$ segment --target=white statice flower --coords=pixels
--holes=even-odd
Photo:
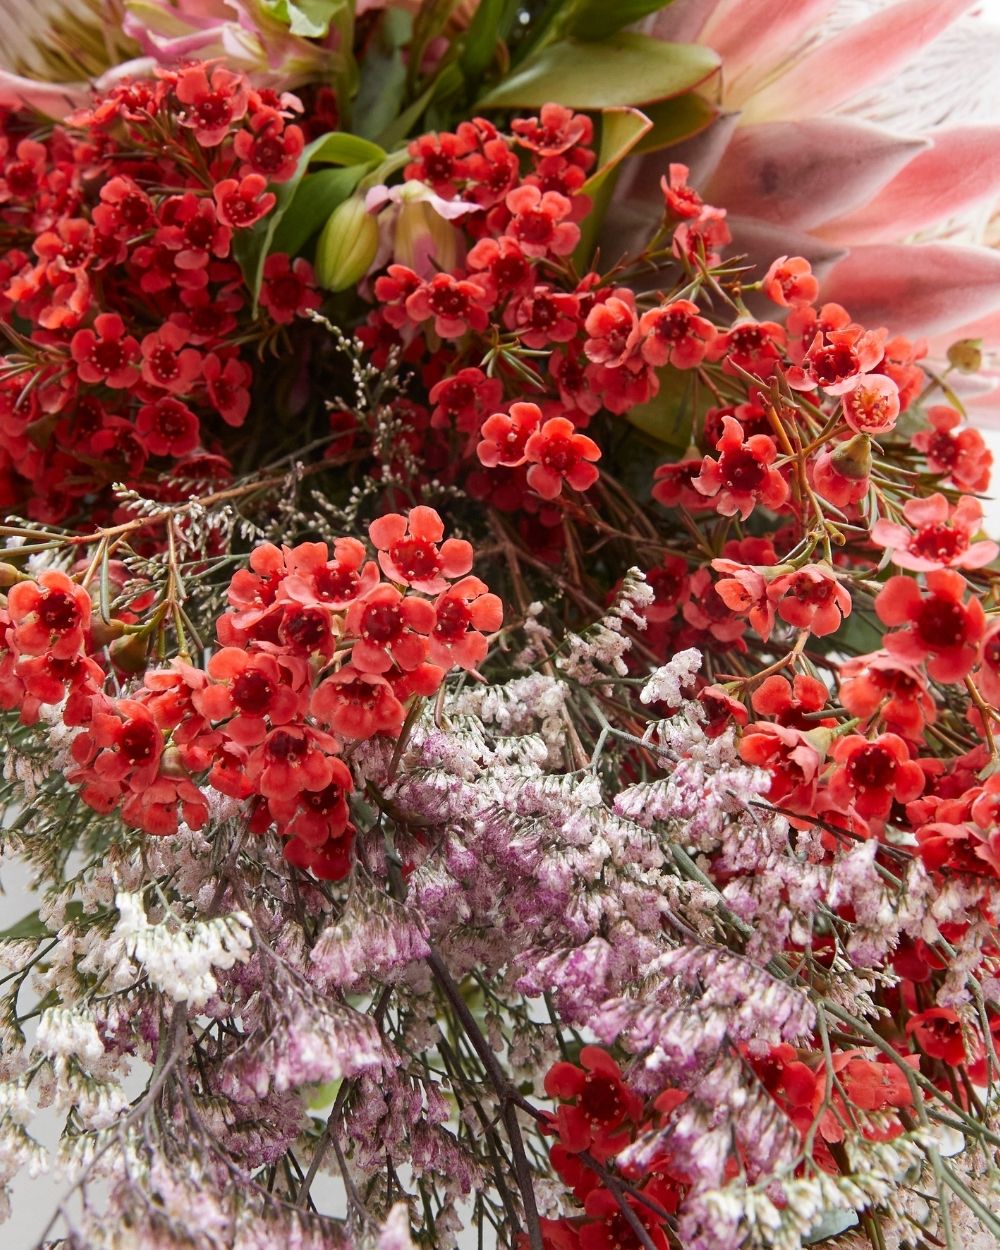
[[[626,676],[629,670],[623,656],[631,647],[631,639],[624,631],[626,621],[639,631],[646,628],[645,610],[652,603],[655,596],[640,568],[632,567],[625,575],[609,611],[600,620],[581,635],[572,633],[567,636],[564,652],[556,660],[557,667],[582,684],[590,685],[607,677],[601,668],[610,668],[620,676]]]
[[[176,1002],[186,1001],[193,1007],[203,1006],[215,993],[218,987],[212,968],[227,970],[238,961],[245,962],[253,946],[249,933],[251,922],[244,912],[235,912],[222,917],[180,925],[167,921],[151,924],[147,918],[141,894],[132,894],[122,891],[116,897],[119,919],[109,945],[109,955],[117,962],[115,938],[123,942],[125,953],[139,965],[153,984]]]
[[[86,1064],[95,1063],[103,1057],[104,1051],[93,1016],[81,1009],[58,1006],[46,1008],[41,1014],[35,1040],[36,1050],[50,1058],[72,1057]]]
[[[682,702],[684,691],[691,686],[702,665],[702,653],[693,647],[677,653],[668,663],[653,670],[640,694],[640,701],[645,704],[662,702],[671,707],[676,707]]]

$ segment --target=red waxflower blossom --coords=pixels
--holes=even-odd
[[[697,305],[688,300],[675,300],[643,314],[639,321],[639,331],[642,336],[641,353],[648,364],[658,367],[669,364],[680,369],[694,368],[701,363],[716,334],[716,329],[710,321],[700,316]]]
[[[721,454],[718,461],[707,455],[703,460],[700,474],[692,480],[692,485],[705,496],[713,499],[716,512],[729,516],[738,513],[744,521],[758,503],[777,511],[786,500],[789,492],[788,484],[778,471],[770,467],[778,456],[774,440],[765,435],[754,435],[745,440],[742,426],[734,418],[727,416],[723,418],[723,434],[715,446]]]
[[[140,792],[150,785],[157,774],[164,747],[164,737],[147,707],[135,700],[125,699],[112,700],[103,697],[95,707],[88,732],[75,737],[71,750],[79,767],[68,775],[70,780],[83,783],[80,797],[97,811],[110,811],[126,787]]]
[[[971,541],[982,527],[983,510],[979,501],[970,496],[962,496],[953,508],[943,494],[936,493],[926,498],[909,499],[903,506],[903,516],[908,526],[882,518],[872,527],[872,541],[889,550],[893,562],[899,567],[918,572],[926,572],[946,568],[978,569],[990,563],[1000,554],[1000,546],[994,541]]]
[[[579,1227],[579,1250],[639,1250],[646,1245],[639,1237],[621,1209],[619,1198],[603,1187],[590,1191],[585,1201],[585,1211],[590,1218]],[[659,1216],[639,1199],[627,1195],[625,1199],[637,1223],[644,1229],[648,1243],[656,1250],[669,1250],[670,1245]]]
[[[932,1058],[939,1059],[953,1068],[963,1063],[967,1057],[960,1018],[953,1009],[936,1007],[911,1016],[906,1025],[906,1033],[913,1037],[924,1053]]]
[[[248,388],[253,376],[250,366],[233,356],[224,360],[216,353],[209,353],[202,361],[202,376],[207,388],[209,399],[226,424],[235,427],[242,425],[250,406],[250,393]]]
[[[740,755],[745,762],[766,769],[772,777],[769,796],[772,802],[802,812],[812,812],[823,758],[824,735],[829,736],[825,730],[804,731],[787,726],[757,722],[747,727],[739,744]]]
[[[271,183],[286,182],[295,174],[304,145],[304,133],[298,125],[285,125],[282,118],[269,110],[262,110],[249,119],[250,128],[237,131],[234,136],[233,147],[236,156],[243,164],[239,172],[243,176],[253,173],[263,176]]]
[[[278,324],[290,324],[296,317],[319,307],[322,301],[319,292],[315,289],[313,268],[303,257],[292,260],[284,253],[272,253],[264,262],[260,298],[260,303]]]
[[[810,263],[801,256],[790,257],[782,255],[773,262],[761,282],[761,290],[771,301],[783,307],[789,307],[801,304],[811,304],[818,294],[820,284],[812,273]]]
[[[178,269],[185,271],[197,271],[205,268],[212,257],[223,258],[229,255],[232,233],[228,225],[223,223],[215,203],[209,198],[186,192],[166,200],[159,208],[159,225],[153,239],[154,244],[176,254],[174,260]],[[138,262],[138,252],[132,259]]]
[[[814,636],[823,636],[836,632],[852,611],[852,599],[849,591],[837,578],[829,566],[809,564],[797,570],[780,575],[771,581],[767,590],[768,597],[782,619],[800,629],[808,629]]]
[[[364,600],[355,601],[347,611],[346,630],[356,638],[352,652],[352,665],[361,671],[379,674],[387,672],[395,664],[406,671],[415,668],[427,658],[428,644],[426,636],[435,626],[435,612],[432,603],[416,596],[404,597],[394,586],[380,585],[368,594]]]
[[[1000,773],[993,773],[985,782],[971,804],[971,817],[980,828],[996,836],[1000,831]],[[1000,874],[1000,862],[994,862],[999,876]]]
[[[436,383],[429,392],[429,401],[435,406],[431,414],[431,425],[435,428],[448,428],[454,426],[458,431],[467,433],[478,429],[487,413],[496,408],[502,400],[503,390],[502,385],[498,380],[487,377],[479,368],[467,367]]]
[[[548,103],[541,107],[539,117],[516,119],[511,123],[511,130],[518,144],[544,157],[559,155],[578,145],[589,145],[593,139],[593,125],[589,117],[555,103]]]
[[[139,371],[135,363],[139,348],[136,338],[126,334],[124,322],[116,313],[102,313],[95,318],[94,329],[81,329],[74,334],[70,342],[70,353],[77,366],[77,376],[84,383],[102,383],[112,388],[123,389],[132,387],[139,377]]]
[[[639,324],[633,293],[626,288],[618,288],[601,302],[594,305],[586,317],[584,327],[588,337],[584,344],[584,352],[590,361],[611,367],[620,367],[636,352],[640,340]]]
[[[154,226],[155,216],[152,201],[146,192],[130,178],[118,174],[100,188],[100,202],[92,210],[91,215],[95,228],[101,233],[122,240],[132,239]]]
[[[542,348],[552,342],[568,342],[577,336],[579,330],[580,298],[574,294],[559,292],[545,285],[536,285],[530,291],[511,301],[504,313],[504,324],[516,333],[524,346],[534,349]]]
[[[791,682],[781,674],[773,674],[765,679],[753,692],[750,700],[754,711],[761,717],[782,725],[797,728],[805,731],[822,726],[836,724],[829,718],[818,718],[814,715],[826,706],[829,693],[825,685],[817,679],[806,674],[797,673]]]
[[[645,570],[646,581],[654,593],[654,601],[643,610],[647,620],[654,623],[667,621],[676,615],[681,606],[688,598],[690,591],[689,567],[686,560],[679,556],[666,554],[658,565]]]
[[[600,449],[593,440],[577,432],[572,422],[565,418],[558,417],[550,419],[528,437],[525,447],[525,458],[531,462],[527,474],[528,484],[544,499],[553,499],[560,495],[564,481],[575,490],[585,491],[599,478],[599,472],[593,463],[601,457]]]
[[[801,390],[823,389],[827,394],[842,395],[853,389],[864,375],[874,369],[883,358],[885,331],[866,331],[860,326],[853,323],[841,329],[816,334],[805,355],[801,366],[796,365],[785,372],[790,387]]]
[[[697,219],[702,213],[704,204],[699,194],[687,184],[690,167],[679,163],[671,163],[668,168],[668,174],[661,177],[660,184],[663,194],[667,213],[675,219]]]
[[[175,96],[185,107],[177,114],[180,124],[193,130],[198,144],[207,147],[218,146],[227,135],[232,125],[245,115],[249,102],[249,94],[245,78],[222,67],[216,67],[209,78],[207,66],[193,65],[179,71],[174,87]]]
[[[469,329],[481,333],[488,324],[488,309],[493,302],[485,290],[474,281],[458,278],[446,273],[438,273],[429,281],[420,284],[405,300],[406,313],[417,324],[434,317],[434,330],[442,339],[460,339]]]
[[[207,802],[199,789],[188,777],[166,775],[161,771],[152,781],[126,795],[121,808],[123,821],[154,836],[170,836],[177,833],[181,817],[191,830],[201,829],[208,819],[209,813]],[[164,761],[168,758],[169,752],[164,752]]]
[[[924,774],[919,764],[912,760],[903,739],[890,732],[870,740],[858,734],[851,734],[837,740],[830,750],[836,766],[827,783],[830,798],[844,810],[853,808],[862,818],[883,820],[887,817],[893,802],[906,803],[918,797],[924,789]]]
[[[305,791],[322,791],[334,778],[335,756],[339,749],[335,737],[307,724],[291,722],[272,729],[250,755],[246,767],[246,776],[260,794],[284,802],[292,795]]]
[[[885,635],[885,647],[894,656],[915,663],[925,659],[930,676],[943,684],[963,681],[977,661],[980,643],[985,631],[985,615],[978,598],[962,603],[967,583],[957,572],[947,569],[927,573],[927,593],[923,595],[915,580],[904,576],[895,576],[889,579],[874,601],[876,611],[882,622],[889,626],[904,625],[903,629]]]
[[[501,465],[509,467],[515,467],[526,463],[528,458],[526,450],[527,441],[539,428],[542,418],[541,410],[534,403],[513,403],[508,413],[494,413],[483,423],[481,431],[482,438],[477,447],[477,456],[482,464],[491,468]]]
[[[628,1087],[615,1060],[601,1047],[587,1045],[580,1050],[580,1066],[567,1062],[556,1062],[547,1072],[544,1084],[546,1094],[562,1103],[553,1116],[554,1129],[564,1147],[571,1152],[588,1150],[601,1160],[607,1158],[628,1141],[628,1135],[622,1131],[627,1121],[636,1121],[641,1113],[642,1100]]]
[[[399,514],[388,514],[375,520],[369,527],[369,535],[378,550],[378,561],[386,576],[426,594],[437,594],[446,589],[448,581],[468,573],[472,564],[472,547],[466,540],[450,538],[442,542],[444,526],[438,513],[429,507],[419,506],[410,510],[406,517]]]
[[[491,295],[494,300],[520,290],[531,284],[533,270],[522,249],[515,240],[507,236],[502,236],[498,239],[485,238],[478,241],[468,254],[466,260],[469,269],[476,273],[476,279]]]
[[[185,346],[188,340],[184,331],[174,323],[166,322],[159,329],[143,337],[140,347],[142,357],[141,376],[149,385],[177,394],[189,393],[201,373],[202,355],[196,349]]]
[[[72,271],[86,267],[93,257],[93,228],[86,219],[63,217],[56,222],[54,228],[38,235],[32,245],[34,252],[48,268],[48,281],[55,282],[61,271]]]
[[[208,674],[215,681],[192,695],[192,704],[207,719],[215,722],[226,721],[225,733],[243,746],[255,745],[264,739],[269,721],[272,726],[285,725],[299,715],[304,697],[293,687],[291,678],[271,655],[250,654],[238,647],[224,647],[212,655],[207,667]]]
[[[707,633],[722,643],[734,643],[740,641],[745,627],[742,618],[728,606],[719,593],[710,571],[706,568],[699,568],[690,577],[690,596],[681,609],[686,622],[699,631]]]
[[[330,775],[330,781],[321,788],[311,787],[298,791],[273,794],[268,797],[268,809],[283,835],[298,838],[310,847],[318,847],[331,838],[337,838],[347,830],[348,818],[347,796],[353,788],[351,773],[341,759],[327,756],[326,762]]]
[[[936,720],[936,706],[927,688],[927,681],[918,665],[892,655],[887,650],[847,659],[840,667],[839,682],[840,701],[850,715],[867,721],[878,713],[892,730],[912,739],[919,738],[926,724]]]
[[[326,542],[302,543],[287,552],[288,575],[280,581],[280,597],[308,606],[318,605],[334,609],[345,608],[370,593],[380,581],[377,565],[368,559],[364,545],[356,539],[345,537],[335,540],[331,559]]]
[[[855,432],[867,434],[881,434],[894,429],[900,409],[899,389],[893,379],[882,374],[870,373],[860,378],[849,392],[843,395],[842,406],[845,421]]]
[[[987,874],[1000,878],[1000,847],[994,846],[998,839],[995,830],[988,841],[971,824],[946,821],[933,821],[916,829],[920,859],[929,871],[943,870],[980,876]]]
[[[857,435],[853,438],[833,447],[826,446],[809,465],[809,473],[816,491],[826,499],[840,508],[859,502],[868,492],[872,461],[869,441],[866,435]]]
[[[145,448],[153,456],[179,456],[193,450],[199,443],[199,422],[197,416],[179,400],[171,397],[163,397],[139,408],[136,417],[136,431]]]
[[[580,229],[572,220],[573,206],[568,198],[556,192],[543,192],[533,185],[522,185],[509,192],[505,200],[506,207],[514,215],[505,232],[518,243],[524,254],[530,257],[543,257],[547,255],[564,256],[572,252],[580,240]]]
[[[40,706],[61,703],[65,697],[67,701],[60,714],[63,723],[70,726],[89,723],[93,704],[104,683],[105,673],[97,662],[79,652],[66,658],[61,658],[48,651],[38,656],[21,655],[16,660],[12,697],[0,697],[5,708],[18,708],[22,723],[29,725],[38,723]]]
[[[686,260],[690,266],[710,268],[720,263],[721,257],[720,249],[730,242],[732,237],[726,219],[726,210],[705,205],[697,218],[682,221],[673,233],[672,246],[673,254],[680,260]]]
[[[347,739],[369,739],[379,732],[397,736],[405,720],[405,710],[386,679],[374,673],[363,672],[349,664],[322,681],[313,693],[309,709],[320,722],[328,725],[334,732]]]
[[[236,640],[230,636],[232,627],[244,637],[267,616],[274,611],[278,592],[289,569],[285,559],[289,549],[281,549],[270,543],[261,543],[249,555],[249,568],[236,570],[227,591],[227,600],[233,610],[221,617],[218,623],[219,639],[225,646]]]
[[[697,700],[704,712],[703,730],[708,738],[717,738],[733,725],[743,728],[747,723],[749,714],[745,705],[726,691],[723,687],[716,685],[708,685],[698,691]]]
[[[237,229],[247,229],[267,214],[276,202],[276,194],[267,191],[267,180],[259,174],[248,174],[238,180],[233,178],[225,179],[215,185],[213,193],[219,220],[224,225]]]
[[[768,585],[761,573],[754,568],[725,558],[717,558],[711,562],[714,569],[727,575],[719,579],[715,584],[717,595],[735,615],[746,616],[752,626],[764,641],[768,640],[774,624],[774,610],[768,594]]]
[[[486,656],[488,645],[485,635],[496,632],[502,624],[503,606],[498,596],[489,592],[487,585],[474,576],[467,576],[458,581],[436,599],[433,606],[436,616],[434,625],[429,636],[429,660],[447,669],[456,666],[471,670],[476,669]]]
[[[681,506],[690,510],[703,510],[711,507],[703,494],[692,484],[701,474],[702,460],[683,460],[685,461],[668,462],[658,466],[654,472],[654,483],[651,491],[652,497],[666,507]]]
[[[460,185],[469,177],[469,167],[466,159],[471,151],[469,145],[455,133],[424,134],[410,142],[407,152],[415,159],[405,167],[404,178],[425,182],[439,195],[449,199],[458,193]]]
[[[995,707],[1000,708],[1000,619],[996,619],[987,629],[983,639],[980,666],[976,674],[976,682],[984,698]]]
[[[763,379],[771,378],[781,358],[786,336],[784,329],[774,322],[741,321],[717,336],[710,344],[707,354],[709,360],[723,360],[723,371],[733,372],[732,365]]]
[[[91,618],[91,601],[88,592],[59,570],[44,570],[36,580],[18,582],[9,589],[7,607],[12,626],[11,643],[18,652],[29,655],[48,653],[58,659],[68,659],[83,649]]]
[[[955,409],[945,405],[935,405],[926,412],[934,431],[920,431],[912,437],[912,446],[926,455],[930,471],[948,477],[962,490],[979,493],[988,489],[993,458],[979,431],[969,428],[959,429],[963,419]]]

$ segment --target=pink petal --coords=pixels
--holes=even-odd
[[[61,119],[74,110],[83,107],[91,98],[91,89],[88,83],[74,83],[54,84],[41,82],[16,75],[0,69],[0,106],[15,110],[23,108],[32,109],[49,117]]]
[[[949,505],[945,496],[940,493],[936,493],[926,498],[909,500],[904,506],[904,516],[915,527],[939,523],[947,521],[949,513]]]
[[[819,115],[830,111],[862,92],[885,81],[973,5],[970,0],[903,0],[895,5],[878,10],[865,20],[850,24],[836,36],[819,44],[814,51],[794,62],[792,68],[746,102],[744,122],[769,120],[785,116]]]
[[[849,213],[824,224],[818,233],[832,240],[854,244],[897,240],[933,224],[945,221],[982,201],[995,196],[1000,188],[1000,127],[981,124],[943,128],[931,134],[932,146],[914,157],[871,201]]]
[[[911,336],[941,334],[964,323],[1000,311],[1000,255],[991,249],[936,243],[917,245],[876,245],[856,247],[834,266],[823,282],[822,299],[842,303],[856,320],[868,326],[888,325],[893,332]]]
[[[741,127],[732,138],[723,159],[702,192],[708,201],[725,205],[729,213],[755,217],[781,224],[808,228],[859,207],[866,203],[928,144],[922,139],[895,135],[871,125],[838,118],[809,118],[790,122],[779,121]],[[788,254],[791,248],[782,246],[781,251]]]

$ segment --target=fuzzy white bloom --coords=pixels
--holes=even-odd
[[[702,665],[702,653],[693,647],[678,653],[665,665],[654,670],[640,693],[640,701],[645,704],[662,702],[672,707],[678,706],[682,701],[683,693],[693,682]]]
[[[177,1002],[186,1001],[196,1007],[203,1006],[219,988],[211,969],[230,969],[237,961],[246,962],[252,946],[249,930],[252,921],[242,911],[207,921],[198,921],[178,927],[166,922],[150,924],[146,915],[141,894],[120,893],[115,897],[120,916],[112,937],[121,939],[127,955],[138,963],[154,985]]]
[[[413,1250],[413,1244],[410,1233],[410,1225],[408,1209],[405,1203],[399,1202],[392,1207],[379,1233],[377,1245],[379,1250]]]
[[[35,1040],[35,1046],[38,1051],[50,1058],[71,1056],[87,1063],[93,1063],[102,1058],[104,1051],[93,1017],[81,1009],[58,1006],[45,1009],[41,1014]]]
[[[633,567],[627,571],[610,609],[601,620],[580,635],[571,633],[567,636],[565,651],[556,661],[558,667],[582,684],[589,685],[606,677],[596,665],[610,668],[621,677],[627,675],[628,669],[623,656],[631,647],[631,638],[623,632],[626,620],[639,630],[646,628],[645,610],[653,601],[655,595],[640,569]]]

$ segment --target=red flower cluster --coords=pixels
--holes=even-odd
[[[219,648],[203,670],[176,658],[168,667],[148,670],[137,688],[122,697],[106,692],[106,667],[116,659],[116,643],[145,639],[150,626],[117,618],[109,624],[95,618],[88,589],[62,572],[50,571],[12,584],[0,620],[0,706],[21,709],[22,721],[34,722],[42,704],[60,704],[63,723],[86,730],[74,737],[69,780],[80,786],[82,800],[102,813],[119,808],[125,821],[155,835],[176,832],[179,818],[198,829],[209,816],[204,786],[251,805],[251,828],[261,833],[274,826],[285,840],[285,857],[321,877],[342,878],[350,866],[351,834],[347,801],[353,779],[343,756],[349,743],[379,734],[399,735],[411,699],[435,693],[450,667],[475,668],[487,654],[487,636],[502,624],[502,603],[471,574],[472,546],[463,540],[446,539],[437,512],[418,506],[406,516],[386,515],[370,526],[378,564],[357,539],[306,543],[291,548],[260,545],[228,586],[229,608],[218,621]]]
[[[264,266],[259,316],[235,258],[242,237],[276,202],[271,186],[294,175],[304,143],[303,129],[292,120],[301,106],[295,97],[252,88],[243,76],[220,67],[194,64],[147,81],[117,85],[92,107],[40,136],[23,115],[0,112],[0,218],[5,250],[0,259],[0,313],[18,332],[16,350],[0,368],[0,500],[44,522],[62,521],[85,499],[118,480],[162,494],[170,478],[155,462],[174,460],[173,478],[201,480],[208,451],[218,460],[220,434],[246,419],[251,399],[253,344],[319,301],[308,262],[273,254]]]

